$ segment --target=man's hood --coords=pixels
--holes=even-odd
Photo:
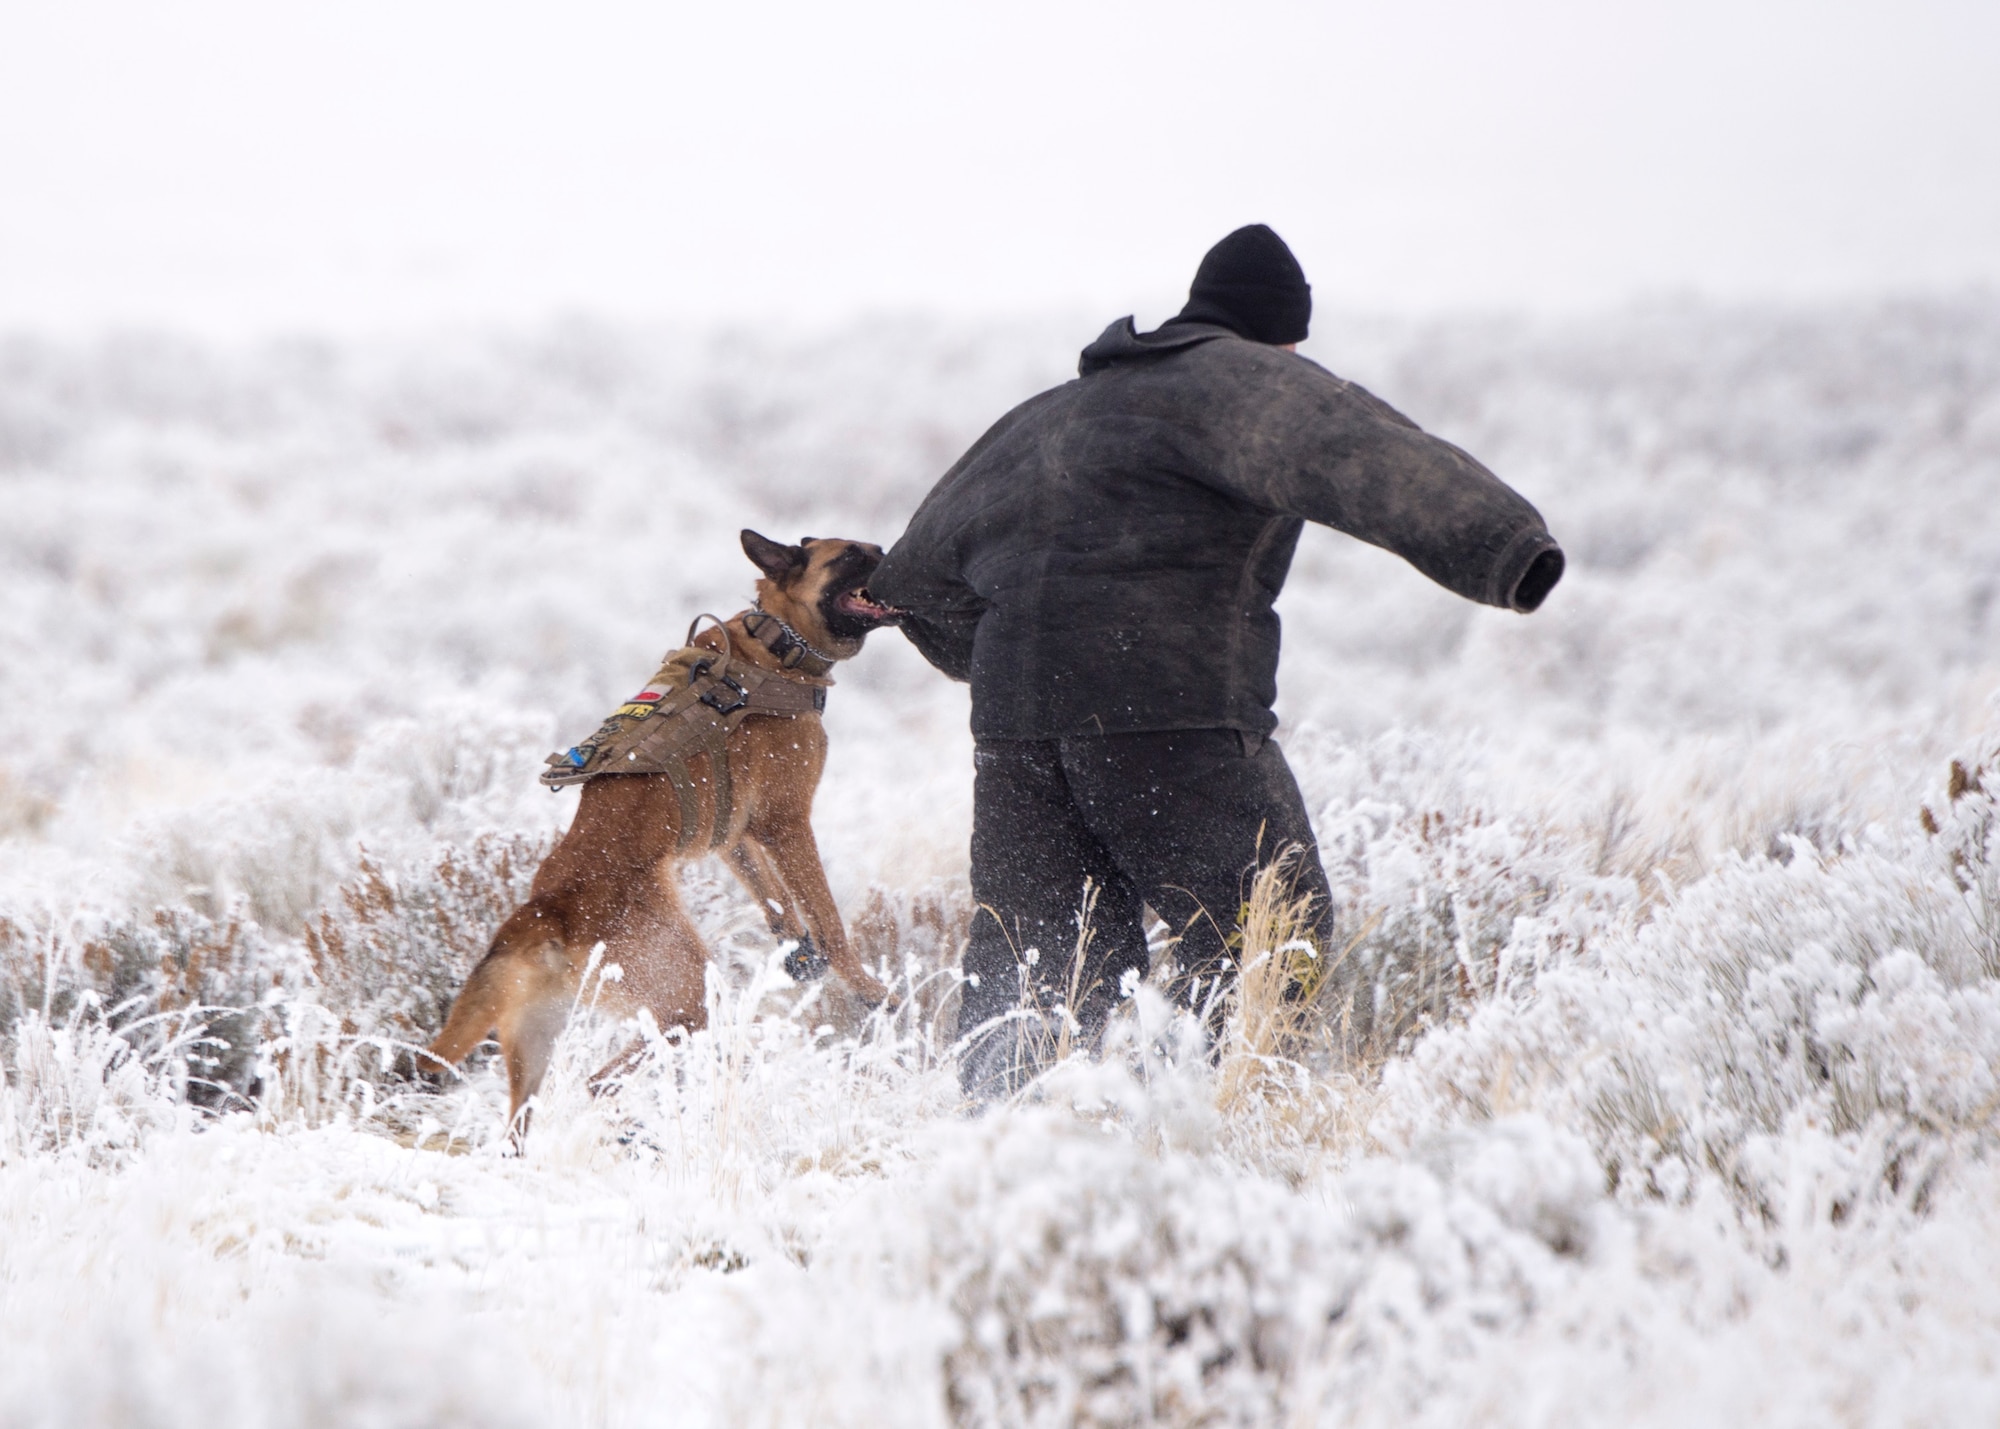
[[[1098,338],[1081,351],[1078,370],[1080,376],[1088,376],[1121,361],[1158,356],[1221,338],[1241,339],[1239,334],[1224,326],[1197,322],[1175,322],[1149,333],[1138,334],[1133,316],[1126,316],[1111,323]]]

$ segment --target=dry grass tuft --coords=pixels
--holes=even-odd
[[[1305,1176],[1323,1153],[1360,1145],[1374,1076],[1381,1060],[1358,1055],[1351,1019],[1348,962],[1373,921],[1337,951],[1322,950],[1313,937],[1316,920],[1312,897],[1295,889],[1302,850],[1293,845],[1256,873],[1232,940],[1240,974],[1227,1000],[1215,1085],[1215,1104],[1224,1117],[1225,1135],[1239,1154],[1295,1180]]]

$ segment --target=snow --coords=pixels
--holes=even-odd
[[[965,917],[970,758],[965,698],[887,633],[841,672],[816,823],[836,894],[864,952],[911,987],[902,1013],[869,1019],[836,989],[794,990],[757,912],[712,864],[689,872],[689,899],[716,953],[711,1030],[657,1055],[614,1101],[588,1098],[582,1079],[626,1033],[579,1016],[518,1157],[500,1134],[505,1086],[488,1063],[436,1097],[393,1076],[398,1047],[422,1039],[574,804],[534,785],[541,755],[600,719],[700,612],[739,609],[749,589],[736,529],[888,540],[925,486],[1000,410],[1066,374],[1091,320],[969,327],[907,318],[790,334],[664,331],[579,322],[391,340],[0,339],[0,1061],[0,1424],[1988,1424],[2000,1417],[2000,500],[2000,305],[1969,299],[1811,309],[1655,307],[1552,323],[1323,316],[1313,354],[1481,456],[1543,508],[1573,563],[1545,610],[1528,619],[1458,603],[1382,553],[1309,531],[1286,597],[1281,736],[1312,807],[1350,951],[1376,989],[1375,1040],[1349,1061],[1317,1043],[1251,1077],[1215,1072],[1146,987],[1102,1064],[1066,1063],[1014,1106],[966,1117],[949,1060],[949,967]]]

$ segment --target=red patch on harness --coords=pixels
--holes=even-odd
[[[644,690],[634,696],[628,703],[656,703],[663,698],[662,692]]]

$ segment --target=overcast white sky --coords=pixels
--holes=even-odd
[[[236,331],[533,318],[560,309],[642,318],[785,314],[821,319],[867,309],[1171,311],[1206,244],[1241,221],[1270,221],[1296,248],[1323,303],[1386,308],[1571,308],[1664,293],[1801,296],[2000,285],[2000,0],[1413,3],[903,3],[511,4],[498,0],[174,0],[0,0],[0,326],[67,330],[142,321]]]

